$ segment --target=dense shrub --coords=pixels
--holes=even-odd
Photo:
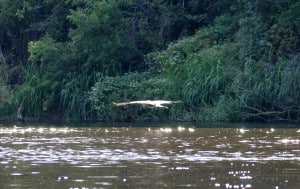
[[[138,105],[132,105],[125,107],[117,107],[113,105],[113,102],[122,102],[138,100],[146,100],[163,99],[165,92],[165,80],[160,76],[149,73],[128,73],[123,76],[109,77],[101,77],[89,93],[93,106],[97,113],[97,117],[99,120],[120,121],[136,120],[151,119],[160,119],[167,115],[168,111],[153,109],[146,109],[142,106]]]

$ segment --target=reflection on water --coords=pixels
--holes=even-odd
[[[300,129],[277,129],[269,128],[265,129],[259,128],[254,129],[246,128],[191,128],[180,126],[178,127],[148,128],[144,127],[122,128],[98,128],[92,127],[88,128],[34,127],[0,127],[0,188],[6,189],[15,188],[25,189],[42,188],[46,189],[55,188],[83,189],[106,188],[240,188],[283,188],[292,189],[300,188]]]

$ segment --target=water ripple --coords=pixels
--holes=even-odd
[[[47,171],[51,172],[47,167],[54,167],[63,170],[58,174],[52,173],[52,177],[56,183],[63,184],[68,182],[68,188],[88,188],[88,183],[93,183],[91,188],[110,188],[114,183],[118,183],[125,188],[131,183],[140,183],[139,188],[143,188],[146,182],[156,188],[164,188],[168,186],[181,187],[199,187],[207,179],[209,183],[205,188],[255,188],[254,182],[263,172],[266,176],[271,172],[269,169],[282,162],[288,162],[299,167],[300,157],[299,143],[300,143],[298,130],[258,129],[201,129],[178,127],[177,129],[173,128],[69,128],[2,127],[0,131],[0,166],[7,175],[19,179],[32,176],[41,177],[47,173],[38,167],[44,166]],[[291,166],[281,171],[292,175],[289,181],[297,180],[300,170]],[[189,175],[179,182],[174,179],[167,184],[162,181],[153,186],[153,180],[166,177],[183,179],[183,175]],[[81,171],[93,170],[92,174],[82,176]],[[287,185],[285,181],[278,182],[277,186]],[[20,188],[18,183],[11,183],[11,186]],[[195,171],[199,175],[194,175]],[[258,163],[262,168],[259,168]]]
[[[94,137],[80,136],[80,129],[58,128],[1,128],[0,133],[1,137],[0,158],[3,159],[0,164],[7,164],[10,160],[27,161],[31,161],[34,163],[58,163],[62,161],[67,162],[72,162],[72,164],[84,164],[87,160],[91,163],[110,163],[115,164],[121,161],[129,161],[136,162],[145,161],[150,162],[175,160],[180,161],[206,162],[213,161],[235,161],[239,160],[246,161],[278,161],[287,160],[300,161],[299,151],[292,148],[287,153],[287,145],[292,146],[299,145],[299,139],[291,138],[281,138],[277,136],[267,140],[253,137],[241,139],[237,138],[237,142],[241,144],[237,152],[231,147],[236,145],[235,141],[230,142],[226,137],[221,138],[227,143],[216,143],[216,136],[198,137],[192,141],[188,141],[179,137],[174,137],[166,136],[159,138],[151,136],[153,130],[148,130],[150,135],[146,136],[136,136],[132,138],[121,134],[113,137],[102,135],[105,133],[123,133],[116,129],[110,130],[107,129],[98,131],[99,137],[93,136]],[[159,136],[160,132],[168,134],[173,130],[169,128],[154,130],[154,135]],[[239,130],[242,134],[251,132],[251,130]],[[210,146],[210,150],[200,150],[199,148]],[[172,150],[165,151],[164,146],[171,147]],[[182,133],[186,129],[180,128],[176,131]],[[73,137],[66,134],[71,132]],[[265,150],[275,148],[276,150]],[[136,145],[136,149],[131,147]],[[249,150],[247,146],[250,146],[251,150]],[[10,136],[5,135],[10,133]],[[25,137],[30,134],[30,137]],[[283,150],[278,151],[278,148]],[[179,149],[184,148],[184,150]]]

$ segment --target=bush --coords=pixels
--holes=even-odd
[[[203,107],[201,111],[200,112],[199,121],[212,122],[236,121],[240,121],[243,119],[240,114],[240,102],[236,99],[234,99],[226,95],[223,95],[219,97],[217,102],[212,105],[207,106]]]
[[[129,73],[122,76],[110,77],[101,77],[89,93],[90,99],[92,101],[93,107],[97,113],[97,117],[99,120],[114,121],[142,120],[145,119],[160,119],[167,115],[167,111],[158,109],[146,109],[139,105],[133,106],[135,105],[124,107],[117,107],[112,104],[114,102],[121,102],[139,100],[145,100],[164,99],[165,90],[165,80],[158,75],[154,75],[150,73]]]

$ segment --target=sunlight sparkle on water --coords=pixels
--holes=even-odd
[[[38,131],[39,133],[43,133],[44,132],[44,128],[39,128]]]
[[[165,183],[172,188],[184,187],[197,188],[236,188],[240,189],[261,188],[263,184],[268,184],[269,188],[290,188],[299,182],[299,159],[300,151],[299,146],[300,142],[298,129],[246,128],[194,128],[190,125],[173,125],[157,127],[127,127],[114,128],[108,127],[86,127],[36,126],[0,127],[0,161],[1,173],[0,184],[10,181],[10,177],[25,184],[27,177],[37,183],[42,179],[53,178],[44,189],[57,188],[63,184],[70,187],[81,189],[85,187],[96,188],[143,188],[144,183],[150,183],[149,188],[162,188],[161,185],[153,185],[153,176],[161,183]],[[19,187],[19,183],[14,183],[13,188]]]
[[[244,133],[249,131],[251,130],[247,130],[242,128],[238,130],[240,131],[239,132],[242,134],[244,134]]]
[[[236,184],[232,184],[226,183],[225,186],[225,188],[232,189],[241,189],[239,188],[244,189],[252,188],[252,185],[250,184],[243,185],[243,184],[240,185]]]
[[[193,128],[188,128],[188,131],[191,132],[195,132],[195,129]]]
[[[274,132],[276,130],[273,128],[271,128],[270,131],[266,131],[266,134],[269,134]]]
[[[50,132],[54,132],[58,129],[52,127],[51,129],[50,127]]]
[[[300,144],[300,140],[298,139],[289,139],[288,138],[284,139],[278,141],[284,144],[289,144],[287,143],[296,144]]]
[[[180,132],[185,131],[185,127],[180,126],[176,129]]]
[[[215,183],[215,187],[220,187],[222,185],[219,183]]]
[[[172,132],[172,128],[160,128],[160,131],[167,133],[171,133]]]
[[[33,128],[29,127],[30,128],[26,128],[25,131],[26,132],[32,132],[33,130]]]
[[[65,134],[69,132],[73,132],[77,130],[73,129],[71,129],[66,127],[64,128],[58,128],[50,127],[52,128],[42,127],[37,128],[31,127],[17,127],[16,126],[12,127],[0,128],[0,134],[17,134],[34,133],[41,133],[39,134],[46,133],[63,133]]]

